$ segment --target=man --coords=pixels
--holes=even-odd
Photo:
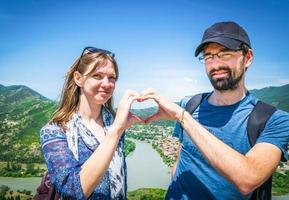
[[[268,120],[255,145],[251,148],[246,130],[248,118],[258,100],[245,88],[245,73],[252,63],[253,55],[249,38],[245,30],[235,22],[221,22],[213,25],[205,31],[200,45],[196,48],[195,56],[202,55],[198,58],[205,66],[207,74],[214,88],[213,92],[206,95],[192,115],[183,109],[190,98],[184,98],[181,102],[181,107],[171,102],[152,89],[144,90],[142,100],[153,99],[159,104],[159,112],[145,120],[148,123],[155,120],[164,119],[178,120],[173,134],[180,139],[181,145],[179,149],[179,155],[175,165],[172,181],[166,195],[166,199],[249,199],[253,191],[268,179],[276,169],[281,158],[284,161],[288,159],[287,147],[289,139],[289,114],[278,109]]]

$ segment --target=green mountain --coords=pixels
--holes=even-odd
[[[132,109],[131,112],[144,119],[145,119],[149,116],[157,112],[158,111],[158,107],[148,107],[150,108],[140,109]],[[162,120],[160,121],[156,121],[152,122],[152,125],[157,125],[170,126],[174,126],[176,122],[167,120]]]
[[[249,91],[251,92],[261,100],[278,108],[279,109],[289,112],[289,84],[278,87],[268,87],[258,90],[253,90]]]
[[[259,99],[278,108],[287,112],[289,112],[289,84],[287,84],[282,86],[276,87],[266,87],[266,88],[250,90],[250,92],[256,96]],[[133,109],[132,112],[137,115],[145,119],[147,117],[157,112],[158,107],[149,107],[151,108],[139,109]],[[166,120],[164,121],[156,121],[152,122],[152,124],[157,125],[174,126],[175,122]]]
[[[0,147],[1,154],[0,155],[0,160],[7,160],[25,162],[38,162],[42,161],[42,156],[40,151],[39,138],[39,130],[49,119],[56,108],[55,103],[38,93],[28,87],[19,85],[11,86],[6,86],[0,85],[0,138],[1,142]]]
[[[41,162],[43,161],[40,149],[39,140],[39,129],[48,122],[56,108],[56,102],[50,100],[33,90],[25,86],[18,85],[12,86],[6,86],[0,85],[0,161],[15,161],[28,163],[33,162]],[[269,87],[258,90],[251,90],[258,98],[277,107],[278,108],[289,112],[289,84],[278,87]],[[156,107],[149,108],[137,110],[132,110],[132,112],[144,118],[156,112],[158,108]],[[157,121],[152,124],[167,126],[173,126],[175,122],[171,121]]]

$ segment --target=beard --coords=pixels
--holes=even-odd
[[[223,66],[224,67],[219,67],[218,69],[214,69],[209,72],[208,76],[212,85],[215,89],[220,91],[233,90],[237,88],[239,83],[242,79],[244,75],[245,71],[244,70],[239,72],[235,71],[234,73],[231,68]],[[227,77],[217,78],[213,78],[212,76],[214,72],[219,71],[219,70],[226,71],[228,75]]]

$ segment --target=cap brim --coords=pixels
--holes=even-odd
[[[224,46],[229,49],[235,50],[239,48],[242,42],[234,39],[221,37],[213,37],[215,38],[210,38],[205,40],[196,48],[195,53],[195,57],[197,57],[198,56],[200,52],[202,52],[205,45],[209,43],[217,43],[223,46]]]

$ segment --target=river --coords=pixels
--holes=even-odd
[[[138,141],[134,140],[136,147],[135,151],[130,154],[127,158],[128,176],[128,191],[132,191],[139,188],[161,188],[166,189],[168,186],[170,181],[169,168],[165,165],[163,163],[160,157],[157,152],[153,149],[151,145],[147,143],[142,141]],[[41,179],[33,177],[34,178],[18,178],[4,177],[0,177],[0,185],[6,185],[10,187],[13,191],[26,189],[31,191],[35,194],[35,189],[39,184]],[[275,196],[271,199],[276,200],[289,200],[289,194],[277,197]]]
[[[136,144],[136,148],[134,152],[130,153],[126,160],[127,161],[128,175],[128,192],[140,188],[161,188],[166,189],[168,186],[170,180],[169,169],[166,165],[163,164],[162,160],[156,151],[152,148],[150,144],[142,141],[134,140]],[[0,185],[6,185],[10,187],[14,191],[26,189],[31,191],[35,193],[35,189],[40,183],[41,178],[34,177],[32,178],[18,178],[4,177],[0,177]]]
[[[158,154],[152,147],[151,145],[145,142],[134,140],[136,147],[135,151],[130,154],[129,155],[126,160],[128,169],[128,190],[131,191],[140,188],[160,188],[167,189],[170,182],[170,169],[163,163],[161,158]]]

